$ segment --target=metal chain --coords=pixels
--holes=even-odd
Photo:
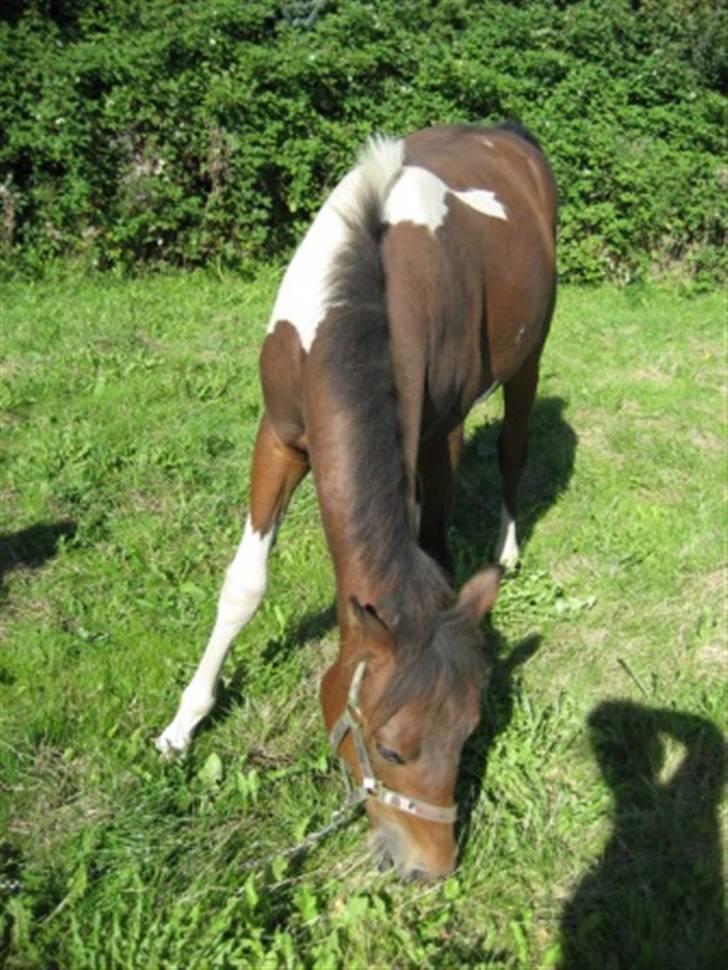
[[[331,833],[347,824],[352,816],[352,810],[358,807],[364,801],[366,794],[357,788],[348,795],[342,807],[333,812],[329,823],[306,836],[301,842],[282,851],[272,854],[271,858],[281,857],[285,859],[291,858],[315,845]]]
[[[341,808],[334,810],[328,823],[321,828],[308,834],[298,843],[283,850],[276,850],[263,857],[253,867],[253,871],[263,871],[270,863],[279,858],[287,860],[292,858],[316,845],[328,835],[347,824],[353,817],[352,811],[364,801],[367,794],[358,789],[350,792]],[[256,842],[250,847],[254,848],[262,843]]]
[[[0,879],[0,892],[12,894],[22,891],[23,885],[20,880],[10,879]]]

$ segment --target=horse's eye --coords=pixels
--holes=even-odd
[[[386,761],[394,764],[403,765],[405,764],[405,760],[397,752],[378,743],[377,744],[377,750],[380,756]]]

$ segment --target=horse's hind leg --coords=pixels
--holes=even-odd
[[[267,559],[277,526],[295,489],[308,470],[308,462],[301,453],[281,444],[264,415],[259,428],[253,456],[250,495],[250,507],[242,539],[233,560],[227,570],[218,603],[216,622],[195,674],[183,693],[176,716],[156,741],[157,748],[167,756],[184,752],[189,745],[194,729],[213,707],[219,674],[234,637],[253,616],[264,595],[267,576]]]
[[[528,421],[537,388],[541,346],[523,364],[519,370],[504,385],[504,419],[498,443],[498,453],[503,492],[499,538],[496,545],[495,559],[508,570],[514,568],[519,558],[519,550],[516,531],[516,519],[518,487],[527,455],[527,437]]]

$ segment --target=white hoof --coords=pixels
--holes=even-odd
[[[506,572],[511,572],[515,570],[519,561],[519,551],[517,545],[514,550],[504,549],[503,551],[496,555],[496,561],[504,568]]]

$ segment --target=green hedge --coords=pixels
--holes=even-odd
[[[133,268],[143,264],[232,266],[285,255],[369,132],[403,133],[434,122],[520,119],[537,133],[553,163],[561,193],[561,273],[571,281],[629,280],[654,270],[715,277],[723,271],[721,204],[728,181],[725,138],[726,14],[713,0],[605,0],[504,2],[500,0],[328,0],[274,3],[257,0],[211,0],[197,3],[172,0],[9,0],[0,14],[0,246],[5,267],[33,270],[61,256],[92,266]]]

